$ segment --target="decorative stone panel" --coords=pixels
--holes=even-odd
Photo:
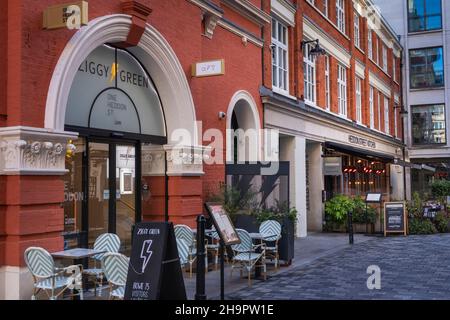
[[[74,151],[75,147],[70,141],[77,138],[77,134],[70,132],[53,132],[46,129],[16,126],[18,127],[10,127],[0,128],[0,175],[62,175],[66,173],[65,164],[65,157],[68,150]]]

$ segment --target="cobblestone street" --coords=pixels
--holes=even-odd
[[[305,265],[294,267],[290,270],[272,277],[264,282],[255,282],[250,289],[236,291],[227,295],[227,299],[300,299],[446,299],[450,299],[450,235],[433,235],[429,236],[420,236],[377,238],[361,243],[357,243],[352,247],[346,248],[315,260]],[[368,290],[366,283],[370,275],[366,273],[367,267],[375,264],[381,268],[381,290]]]

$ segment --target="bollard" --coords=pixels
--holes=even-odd
[[[205,258],[206,254],[205,249],[205,227],[206,221],[205,216],[201,215],[197,217],[197,260],[196,258],[197,263],[196,284],[196,289],[195,300],[206,300],[205,285]]]
[[[348,224],[349,240],[349,244],[353,244],[354,243],[353,228],[352,213],[350,210],[348,213]]]

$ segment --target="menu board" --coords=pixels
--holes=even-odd
[[[384,232],[385,236],[389,233],[403,233],[405,236],[407,233],[407,226],[406,217],[405,202],[386,202],[384,205],[384,217],[385,225]]]
[[[370,203],[379,203],[381,202],[382,194],[380,193],[367,193],[365,202]]]
[[[229,245],[241,243],[239,237],[235,229],[227,212],[226,212],[221,204],[209,203],[205,203],[206,208],[221,239],[225,245]]]

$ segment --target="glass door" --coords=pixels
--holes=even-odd
[[[115,225],[116,233],[121,240],[121,252],[128,256],[131,254],[131,233],[132,227],[135,223],[136,211],[136,148],[132,145],[115,145],[115,159],[116,173],[115,177],[116,185]]]
[[[88,161],[89,162],[87,188],[88,196],[88,247],[91,249],[96,239],[100,234],[109,232],[109,218],[110,210],[109,206],[110,192],[109,169],[110,145],[106,143],[98,143],[90,142],[88,148],[89,152]]]

